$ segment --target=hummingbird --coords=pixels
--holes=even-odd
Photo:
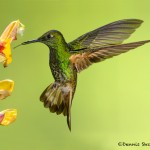
[[[43,92],[40,97],[40,101],[43,102],[45,108],[49,108],[50,112],[58,114],[62,114],[67,117],[67,121],[68,127],[71,132],[71,108],[74,95],[76,90],[77,80],[77,74],[81,72],[82,70],[86,69],[93,64],[99,62],[128,51],[136,48],[150,42],[150,40],[146,40],[124,44],[123,42],[141,25],[143,21],[138,19],[123,19],[103,26],[84,34],[71,42],[67,43],[61,32],[56,30],[51,30],[43,34],[43,35],[36,39],[24,42],[20,45],[24,45],[39,42],[44,44],[48,46],[49,50],[49,65],[55,82],[50,84]]]

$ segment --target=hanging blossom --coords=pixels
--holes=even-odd
[[[0,112],[0,125],[6,126],[12,123],[16,120],[17,114],[17,110],[15,109],[7,109]]]
[[[9,24],[4,31],[0,37],[0,62],[3,62],[3,66],[6,67],[12,62],[12,57],[10,43],[11,45],[11,42],[17,39],[17,35],[20,34],[22,37],[24,30],[25,26],[19,21],[21,20],[16,20],[18,21],[14,21]]]
[[[10,96],[13,90],[14,86],[14,81],[10,80],[11,79],[7,79],[5,80],[1,80],[0,83],[0,100],[4,99],[9,96]]]
[[[17,110],[15,109],[7,109],[0,112],[0,125],[6,126],[12,123],[16,120],[17,114]],[[0,100],[4,99],[9,96],[10,96],[13,90],[14,86],[14,81],[13,81],[9,79],[5,80],[0,81]]]

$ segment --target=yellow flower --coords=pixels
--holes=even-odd
[[[7,79],[8,80],[4,80],[0,81],[0,100],[4,99],[9,96],[10,96],[13,90],[14,86],[14,81]]]
[[[4,67],[8,66],[8,63],[9,65],[12,61],[12,58],[10,45],[12,41],[17,39],[17,34],[18,34],[22,35],[25,27],[19,20],[15,21],[14,21],[9,24],[4,31],[0,37],[0,62],[3,62],[4,63]]]
[[[15,109],[7,109],[0,112],[0,125],[2,125],[6,126],[12,123],[16,120],[17,114],[17,110]]]

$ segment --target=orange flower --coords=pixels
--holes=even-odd
[[[4,99],[9,96],[10,96],[12,91],[13,91],[14,85],[14,81],[7,79],[8,80],[4,80],[0,81],[0,100]]]
[[[4,67],[8,66],[8,63],[9,65],[12,61],[12,58],[10,45],[12,41],[17,39],[17,34],[18,34],[22,35],[24,30],[24,25],[18,20],[16,21],[14,21],[9,24],[4,31],[0,37],[0,62],[3,62],[4,63]]]
[[[15,109],[7,109],[0,112],[0,125],[2,125],[6,126],[12,123],[16,120],[17,114],[17,110]]]

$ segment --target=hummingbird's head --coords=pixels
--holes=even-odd
[[[64,41],[63,35],[61,34],[62,33],[56,30],[51,30],[47,32],[43,34],[43,35],[36,39],[28,41],[22,43],[21,45],[31,44],[32,43],[39,42],[43,43],[49,47],[52,47],[56,45],[54,44],[57,44],[62,41]]]

